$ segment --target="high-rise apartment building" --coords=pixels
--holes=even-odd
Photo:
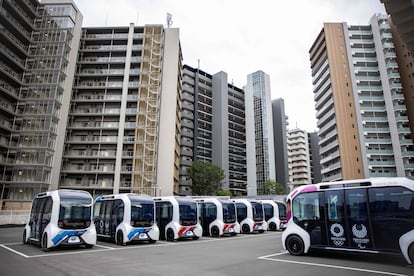
[[[28,0],[16,1],[5,0],[0,2],[0,60],[0,172],[1,204],[0,209],[28,209],[34,193],[45,191],[59,182],[59,170],[65,134],[71,92],[76,63],[76,58],[81,30],[82,16],[71,0],[58,2],[45,0],[40,3]]]
[[[310,149],[308,133],[306,131],[296,128],[294,129],[288,130],[287,138],[288,150],[289,181],[289,187],[291,191],[296,187],[301,185],[312,184],[311,171],[311,163],[310,154],[309,147]]]
[[[327,181],[368,177],[389,176],[403,176],[412,177],[414,173],[414,155],[413,146],[401,80],[393,38],[387,15],[376,14],[371,18],[370,25],[354,26],[349,26],[345,23],[326,23],[310,49],[310,54],[317,119],[322,171],[322,180]]]
[[[167,195],[178,194],[181,86],[181,54],[178,29],[166,29],[161,25],[147,25],[139,27],[132,24],[128,27],[111,27],[83,28],[74,83],[61,171],[60,188],[71,188],[87,190],[94,194],[129,192],[157,195],[161,193]]]
[[[264,72],[259,70],[259,71],[252,73],[247,76],[247,84],[244,89],[245,91],[246,112],[247,148],[248,156],[255,156],[255,158],[247,158],[249,195],[261,194],[264,190],[262,185],[268,180],[276,180],[275,169],[275,165],[272,112],[271,99],[270,80],[269,75]]]
[[[28,0],[16,1],[6,0],[0,2],[1,37],[0,46],[0,171],[1,209],[28,209],[34,193],[61,188],[83,189],[95,194],[126,192],[145,193],[151,195],[171,195],[179,193],[179,165],[181,109],[182,57],[179,39],[179,30],[158,25],[82,28],[82,16],[72,0]]]
[[[308,132],[308,138],[310,161],[311,179],[311,183],[318,183],[322,182],[321,167],[320,161],[319,146],[319,137],[317,133],[318,132]]]
[[[228,83],[228,78],[226,72],[219,72],[213,75],[207,73],[199,69],[184,65],[183,76],[183,89],[181,117],[182,121],[181,125],[180,178],[180,194],[191,194],[191,182],[188,178],[186,170],[196,161],[202,161],[211,163],[223,169],[225,176],[223,189],[228,190],[236,195],[243,195],[247,194],[246,143],[245,104],[244,91]]]
[[[280,98],[278,99],[272,100],[272,112],[273,128],[274,148],[276,179],[274,180],[284,186],[286,192],[288,190],[289,174],[288,161],[287,138],[287,134],[288,118],[285,113],[284,99]]]

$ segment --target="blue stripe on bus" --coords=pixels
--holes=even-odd
[[[134,229],[128,234],[128,238],[129,240],[133,238],[137,233],[145,233],[149,232],[150,229],[140,228],[136,228]]]
[[[65,230],[56,235],[52,240],[53,244],[58,244],[62,240],[67,237],[74,236],[80,236],[86,232],[86,230]]]

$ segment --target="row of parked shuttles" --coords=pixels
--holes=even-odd
[[[211,237],[232,236],[242,233],[262,233],[269,230],[274,231],[283,230],[286,222],[286,207],[284,202],[271,199],[235,198],[223,197],[182,197],[176,196],[154,197],[131,193],[100,196],[95,199],[86,191],[74,190],[58,190],[36,194],[33,200],[28,223],[24,226],[23,237],[23,243],[32,243],[39,244],[44,252],[59,246],[84,246],[88,248],[93,247],[98,239],[110,240],[122,246],[135,241],[145,241],[153,243],[159,240],[174,241],[184,239],[199,239],[202,235]]]

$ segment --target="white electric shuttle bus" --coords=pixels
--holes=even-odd
[[[109,238],[117,244],[122,245],[135,241],[147,241],[154,244],[159,238],[159,230],[155,220],[155,203],[151,196],[128,193],[120,194],[100,196],[96,198],[94,208],[94,221],[98,238]]]
[[[55,247],[62,246],[84,246],[91,249],[96,243],[97,237],[95,227],[92,222],[92,212],[93,198],[88,192],[77,190],[57,190],[53,191],[40,193],[35,195],[32,204],[28,222],[25,226],[23,234],[23,243],[33,243],[40,244],[42,250],[47,251]]]
[[[264,200],[259,200],[262,202],[264,211],[265,221],[266,221],[268,226],[268,230],[273,231],[279,231],[281,228],[281,220],[279,217],[279,206],[274,200],[268,199],[262,199]]]
[[[267,230],[267,224],[265,220],[264,221],[264,216],[263,205],[260,200],[247,199],[241,198],[231,199],[236,205],[237,220],[240,225],[240,233],[252,233],[257,232],[262,233]]]
[[[198,210],[200,221],[203,231],[203,235],[208,236],[218,237],[226,235],[230,235],[233,236],[240,232],[240,226],[237,221],[236,214],[236,206],[234,202],[228,199],[209,197],[204,198],[197,198],[195,199],[198,205]]]
[[[198,221],[197,212],[197,204],[194,199],[187,197],[182,197],[167,196],[163,197],[154,197],[156,208],[156,218],[158,226],[160,230],[160,239],[170,241],[182,239],[199,239],[202,235],[202,227]]]
[[[333,250],[341,250],[350,252],[383,253],[393,253],[402,254],[408,263],[412,264],[414,260],[414,181],[407,178],[393,177],[395,178],[375,178],[324,183],[301,186],[292,191],[287,198],[288,210],[287,217],[288,221],[287,226],[282,235],[282,244],[293,256],[308,253],[310,249]]]

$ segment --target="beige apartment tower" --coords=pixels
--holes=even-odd
[[[317,120],[321,162],[322,181],[330,181],[374,177],[387,177],[402,176],[413,177],[414,161],[413,143],[401,79],[393,37],[387,15],[376,14],[371,19],[369,25],[355,26],[349,26],[345,23],[326,23],[309,51],[312,71],[314,97],[317,114]]]

